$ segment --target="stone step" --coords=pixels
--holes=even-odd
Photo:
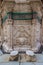
[[[36,63],[38,62],[34,63],[29,62],[31,63],[28,62],[26,63],[22,63],[19,65],[43,65],[43,63]]]
[[[34,65],[43,65],[43,63],[34,63]]]
[[[0,63],[3,63],[10,62],[9,59],[10,55],[8,54],[2,54],[4,55],[0,55]],[[43,63],[43,54],[36,54],[36,62]]]
[[[24,63],[19,64],[21,65],[34,65],[34,63],[28,62]]]
[[[9,62],[7,63],[0,63],[0,65],[19,65],[19,62]]]
[[[8,63],[0,63],[0,65],[43,65],[43,63],[36,63],[38,62],[34,63],[28,62],[24,63],[14,62],[10,62]]]

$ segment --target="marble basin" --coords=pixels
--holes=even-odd
[[[18,53],[18,51],[13,51],[9,54],[12,56],[16,56]]]
[[[30,56],[34,56],[35,55],[33,51],[29,50],[25,52],[27,53],[26,54]]]

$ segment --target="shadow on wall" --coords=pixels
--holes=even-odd
[[[42,2],[43,4],[43,0],[41,0]]]
[[[43,51],[43,46],[42,44],[38,52],[35,52],[35,54],[41,54]],[[10,54],[5,52],[4,53],[3,47],[2,49],[2,45],[0,49],[3,53],[4,54]]]
[[[37,54],[39,53],[39,54],[43,52],[43,46],[42,44],[38,52],[34,52]]]

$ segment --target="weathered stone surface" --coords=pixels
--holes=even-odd
[[[2,19],[3,19],[3,34],[2,34],[2,37],[3,37],[3,45],[6,42],[7,47],[8,46],[8,50],[13,49],[15,50],[17,48],[17,51],[19,47],[19,50],[23,50],[23,49],[26,50],[26,49],[32,49],[33,51],[38,51],[40,47],[40,30],[41,30],[41,24],[40,23],[41,21],[40,21],[42,17],[42,12],[41,12],[41,3],[39,1],[37,2],[37,1],[35,1],[33,2],[33,1],[31,3],[30,2],[27,4],[27,3],[21,3],[19,2],[20,0],[18,2],[20,3],[15,3],[17,0],[14,2],[13,0],[12,1],[9,0],[9,1],[8,0],[5,1],[5,0],[4,1],[2,6],[2,12],[1,11]],[[13,19],[14,18],[12,13],[14,13],[14,12],[21,12],[22,13],[23,12],[23,13],[26,13],[26,12],[34,12],[35,11],[37,13],[37,15],[34,15],[32,14],[32,15],[29,15],[30,18],[33,18],[33,20],[31,19],[31,20],[15,20]],[[34,16],[38,16],[40,18],[34,19]],[[17,15],[16,18],[20,18],[20,16],[18,17]],[[9,12],[11,12],[11,14],[8,14]],[[21,18],[23,18],[22,15]],[[25,18],[25,16],[24,17]],[[37,45],[37,44],[39,44]],[[9,49],[9,48],[11,48]],[[24,1],[24,0],[23,0]],[[25,1],[26,1],[26,0]],[[37,7],[36,6],[37,6]],[[12,15],[12,16],[11,16]],[[27,16],[26,16],[27,17]],[[13,17],[13,18],[12,17]],[[12,19],[11,19],[12,18]],[[13,19],[13,20],[12,19]],[[22,48],[22,49],[21,49]]]

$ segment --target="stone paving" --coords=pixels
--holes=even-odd
[[[13,61],[14,62],[10,62],[7,60],[9,55],[5,55],[7,54],[0,56],[0,65],[43,65],[43,54],[36,54],[36,60],[38,61],[34,62],[25,62],[21,63]],[[7,59],[6,60],[6,58],[7,58]]]
[[[28,62],[23,63],[15,62],[8,62],[6,63],[0,63],[0,65],[43,65],[43,63],[42,63],[34,62],[36,63]]]

